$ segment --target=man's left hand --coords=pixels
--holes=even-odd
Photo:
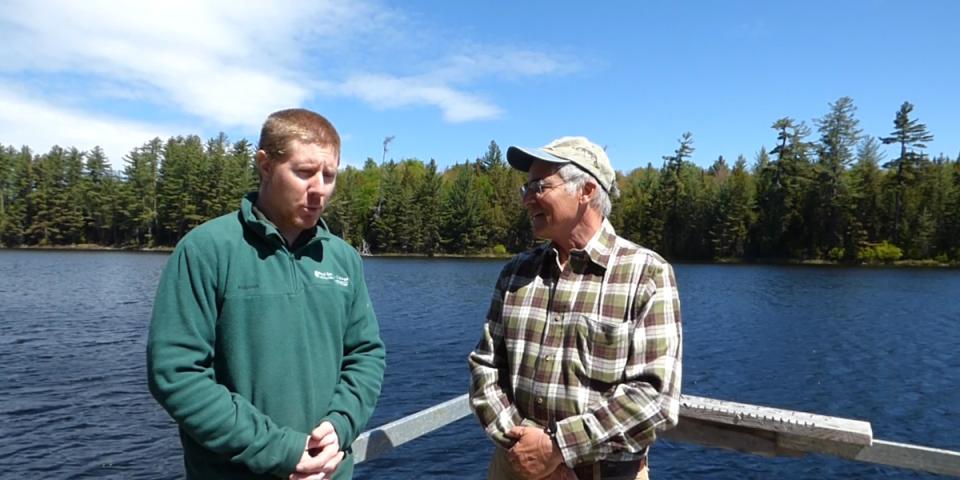
[[[514,427],[506,434],[517,441],[508,452],[508,459],[515,472],[527,478],[534,479],[544,478],[554,472],[564,460],[558,446],[554,443],[544,430],[534,427]]]
[[[322,480],[332,475],[344,457],[345,453],[339,450],[339,438],[331,422],[323,422],[313,430],[307,440],[301,460],[296,467],[296,471],[289,476],[289,480]]]

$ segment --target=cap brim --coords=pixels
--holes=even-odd
[[[514,146],[510,146],[507,151],[507,159],[509,164],[514,168],[521,171],[528,172],[534,160],[539,160],[551,163],[560,164],[572,163],[570,161],[554,155],[540,149],[530,149]]]

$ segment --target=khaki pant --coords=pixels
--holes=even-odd
[[[487,480],[530,480],[516,473],[511,466],[507,457],[507,451],[499,447],[496,447],[490,462],[488,469]],[[649,469],[645,465],[634,478],[602,477],[599,474],[599,467],[595,467],[595,472],[592,478],[581,478],[577,480],[649,480]]]

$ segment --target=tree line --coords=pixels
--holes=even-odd
[[[905,101],[895,115],[891,133],[877,137],[862,133],[852,99],[842,96],[811,127],[788,116],[772,122],[773,149],[761,147],[750,166],[743,154],[730,164],[722,155],[705,169],[692,162],[695,151],[693,134],[685,132],[658,168],[651,164],[617,176],[622,195],[613,201],[612,224],[623,236],[674,259],[818,259],[854,263],[909,259],[960,262],[960,158],[931,157],[923,151],[934,136],[913,115],[913,105]],[[0,246],[96,245],[126,248],[172,247],[187,231],[207,220],[236,209],[243,193],[257,189],[253,144],[245,140],[231,142],[223,133],[205,141],[195,135],[153,139],[127,153],[122,170],[113,171],[99,146],[89,151],[54,146],[48,153],[34,154],[28,147],[0,146]],[[492,140],[482,156],[439,170],[435,160],[385,160],[389,138],[385,138],[382,162],[369,158],[361,168],[347,166],[339,173],[337,191],[324,216],[333,231],[364,253],[439,254],[509,253],[524,250],[535,242],[518,191],[526,176],[508,167],[498,144]],[[885,159],[882,145],[896,146],[897,158]]]

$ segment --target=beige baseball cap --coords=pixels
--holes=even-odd
[[[528,171],[533,161],[538,160],[559,164],[571,163],[592,176],[611,197],[616,197],[619,193],[615,182],[616,176],[604,149],[581,136],[566,136],[554,140],[545,146],[538,149],[510,146],[507,151],[507,161],[516,169],[524,172]]]

